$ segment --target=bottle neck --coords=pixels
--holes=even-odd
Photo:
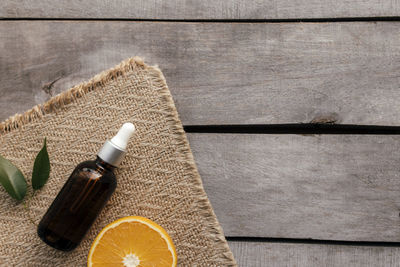
[[[117,167],[114,166],[104,161],[99,157],[97,155],[95,162],[95,164],[101,168],[105,169],[109,171],[114,171]]]
[[[123,158],[125,154],[125,150],[124,150],[116,145],[112,142],[108,140],[107,140],[102,147],[98,153],[97,156],[105,162],[113,166],[119,166],[119,165]]]

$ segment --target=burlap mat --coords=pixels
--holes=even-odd
[[[40,150],[43,138],[47,136],[47,141],[51,164],[51,175],[45,187],[37,193],[31,202],[30,215],[37,223],[53,200],[76,165],[84,160],[93,159],[106,139],[112,137],[124,122],[131,122],[136,125],[137,131],[132,139],[125,159],[117,173],[118,185],[115,193],[78,248],[68,253],[55,250],[43,243],[36,234],[36,227],[29,222],[27,211],[7,194],[3,188],[0,189],[0,259],[2,266],[85,266],[88,252],[91,244],[98,232],[109,223],[121,217],[132,215],[139,215],[150,218],[164,227],[171,236],[177,248],[179,266],[234,266],[235,262],[205,193],[187,140],[163,75],[158,68],[145,65],[141,59],[135,58],[124,61],[115,68],[95,76],[89,82],[83,83],[20,115],[16,115],[0,124],[0,154],[7,158],[20,168],[30,184],[31,172],[35,155]]]

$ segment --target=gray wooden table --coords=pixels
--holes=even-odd
[[[187,130],[193,152],[207,192],[234,254],[240,266],[400,266],[400,137],[396,135],[361,135],[356,133],[389,133],[387,129],[376,131],[371,127],[352,127],[340,131],[350,134],[331,135],[343,124],[400,126],[400,1],[336,0],[311,1],[269,0],[258,1],[208,0],[200,1],[178,0],[61,1],[3,0],[0,4],[0,119],[25,110],[115,64],[128,57],[139,55],[151,64],[159,64],[165,75],[182,120]],[[324,134],[315,135],[322,127],[307,123],[334,123],[324,128]]]

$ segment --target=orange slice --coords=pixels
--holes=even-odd
[[[138,216],[130,216],[116,220],[108,225],[98,234],[91,247],[87,260],[88,267],[98,267],[119,266],[124,267],[173,266],[177,266],[177,257],[175,248],[171,239],[165,230],[160,226],[154,222],[146,218]]]

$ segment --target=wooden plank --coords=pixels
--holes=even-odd
[[[246,266],[259,267],[263,266],[276,267],[290,266],[303,267],[341,267],[345,266],[360,267],[375,267],[380,266],[391,267],[400,266],[400,247],[381,247],[359,246],[326,245],[306,244],[271,243],[255,242],[246,242],[228,241],[229,245],[236,259],[239,266]]]
[[[292,135],[209,134],[189,133],[188,138],[206,190],[220,222],[227,236],[240,236],[358,241],[400,241],[399,215],[400,207],[400,138],[395,136],[337,135],[308,136]]]
[[[281,19],[314,18],[336,18],[359,17],[377,17],[400,16],[400,3],[396,1],[378,1],[356,0],[351,1],[341,0],[327,0],[319,1],[299,0],[295,1],[287,0],[269,0],[257,1],[235,0],[204,0],[200,1],[178,0],[163,1],[159,0],[124,0],[114,1],[92,0],[81,1],[77,0],[59,1],[44,0],[40,1],[22,0],[17,1],[9,0],[3,0],[0,12],[0,17],[11,18],[21,17],[26,18],[110,18],[117,19],[121,18],[140,19],[197,20],[206,19],[210,20],[219,19]]]
[[[327,117],[341,123],[392,125],[400,124],[400,53],[399,22],[325,23],[183,23],[97,21],[0,21],[0,70],[1,90],[0,106],[7,106],[0,113],[1,119],[46,100],[49,86],[60,92],[129,57],[137,55],[144,57],[148,63],[158,63],[166,77],[182,120],[185,125],[276,123],[310,122],[316,118]]]

